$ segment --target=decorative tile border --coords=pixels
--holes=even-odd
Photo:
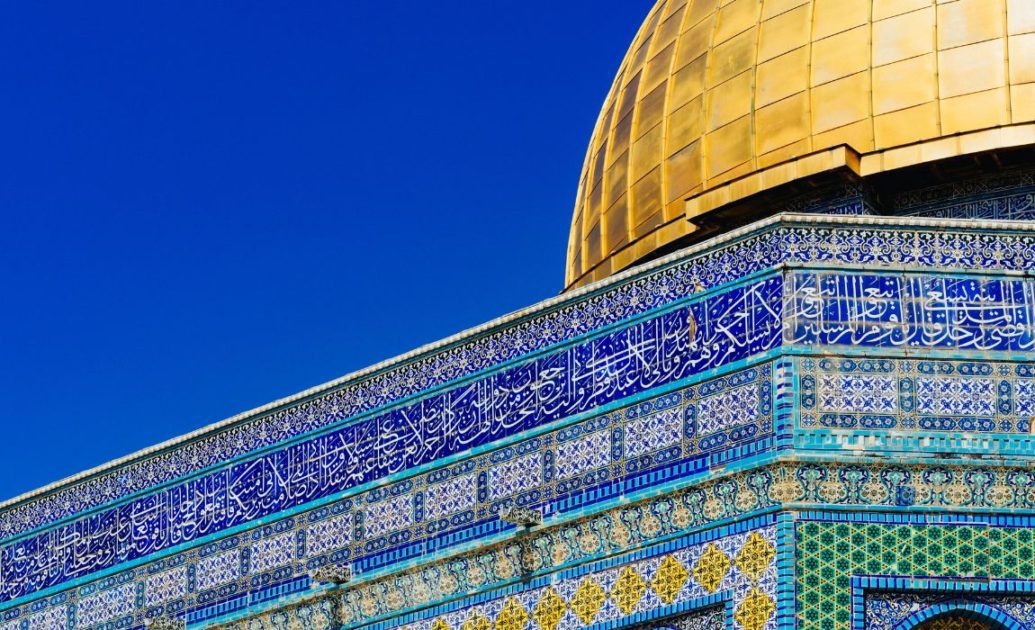
[[[707,469],[707,460],[732,450],[759,447],[773,436],[774,365],[763,364],[656,397],[431,472],[348,498],[124,572],[74,591],[80,595],[128,580],[137,581],[137,604],[128,619],[205,608],[292,579],[328,562],[349,562],[361,572],[389,564],[398,564],[502,531],[495,515],[501,507],[514,503],[545,505],[546,512],[557,516],[586,509],[593,501],[616,500],[623,495]],[[701,404],[718,413],[725,403],[733,406],[740,415],[735,421],[700,429],[694,424]],[[535,456],[537,485],[516,487],[506,474],[492,475]],[[591,453],[579,466],[556,456],[573,445],[583,448],[588,440],[607,445],[606,452]],[[646,423],[668,425],[670,417],[676,424],[676,442],[659,441],[658,436],[646,430],[628,430]],[[65,605],[70,597],[67,591],[43,600]],[[0,619],[25,613],[25,606],[4,613]],[[430,516],[426,506],[434,502],[439,513]],[[443,506],[442,492],[453,498]],[[755,402],[754,408],[745,407],[745,398]],[[119,591],[110,596],[121,601]]]
[[[733,628],[740,630],[776,630],[777,540],[775,527],[764,528],[713,538],[700,542],[677,541],[660,548],[676,550],[656,556],[658,549],[646,550],[556,576],[540,587],[541,580],[534,581],[532,588],[491,593],[478,597],[476,602],[463,601],[402,618],[400,626],[397,622],[373,624],[369,630],[470,630],[490,627],[499,630],[576,630],[584,628],[614,628],[691,607],[700,608],[714,605],[716,601],[729,601],[733,611]]]
[[[0,547],[0,601],[8,601],[291,509],[563,419],[762,353],[778,345],[781,332],[782,278],[777,275],[700,299],[690,304],[488,376],[378,416],[190,480]],[[528,458],[489,470],[491,499],[524,494],[543,480],[530,475],[545,462]],[[377,535],[412,525],[403,506],[390,512],[382,505],[368,527]],[[729,439],[719,426],[714,431],[716,439]],[[752,436],[732,436],[735,442]]]
[[[979,361],[885,359],[827,358],[799,358],[800,380],[800,425],[804,428],[839,430],[924,433],[953,432],[1031,434],[1031,419],[1035,414],[1035,367],[1030,363],[999,363]]]
[[[787,215],[762,222],[594,286],[554,300],[357,375],[325,385],[119,462],[12,501],[0,515],[0,536],[9,537],[252,452],[374,410],[402,399],[668,304],[700,290],[716,287],[785,262],[898,267],[912,265],[936,269],[1023,271],[1035,270],[1035,238],[1016,225],[954,223],[952,231],[943,231],[942,222],[851,217],[843,218]]]

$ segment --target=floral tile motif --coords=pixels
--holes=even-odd
[[[866,593],[864,630],[882,630],[886,628],[894,628],[915,613],[940,604],[958,599],[959,593],[892,592],[878,592]],[[1028,596],[967,593],[966,600],[986,606],[992,610],[999,611],[1020,622],[1027,628],[1035,628],[1035,597]],[[924,626],[925,630],[935,630],[935,628]],[[960,626],[960,630],[965,630],[965,626]],[[938,630],[949,630],[947,627]]]
[[[499,630],[542,630],[581,629],[607,622],[617,623],[634,615],[644,614],[672,605],[701,599],[719,590],[732,592],[737,630],[775,630],[776,624],[775,527],[766,527],[753,531],[726,536],[707,543],[699,543],[674,552],[555,581],[548,587],[506,594],[486,602],[461,606],[458,611],[427,618],[396,628],[400,630],[465,630],[463,619],[479,619],[481,625]],[[672,627],[689,630],[713,630],[717,620],[724,619],[721,608],[711,607],[689,613],[686,624]],[[693,567],[721,562],[719,569],[704,571]],[[738,566],[749,567],[749,573],[742,573]]]
[[[342,516],[336,516],[324,519],[311,524],[307,529],[306,540],[306,547],[308,555],[320,555],[349,545],[352,541],[352,517],[350,513]]]
[[[760,408],[759,391],[756,386],[749,385],[730,389],[702,399],[699,404],[698,416],[699,420],[698,431],[702,436],[726,430],[731,428],[754,420],[758,417]]]
[[[289,564],[295,559],[295,533],[291,531],[284,533],[261,538],[252,544],[250,550],[250,567],[252,573],[260,573],[270,569]]]
[[[916,380],[917,412],[921,414],[962,416],[962,415],[990,417],[996,414],[997,395],[995,382],[988,378],[917,378]]]
[[[628,456],[637,457],[671,447],[681,443],[683,428],[681,411],[677,408],[663,411],[628,422],[626,429],[625,445]]]
[[[474,506],[477,500],[477,488],[476,479],[473,473],[449,479],[444,482],[428,486],[426,491],[425,512],[428,518],[434,519],[470,509]]]
[[[488,478],[489,496],[494,500],[528,491],[538,487],[543,481],[543,462],[541,453],[533,453],[497,465],[490,468]]]
[[[582,438],[562,443],[557,446],[556,462],[558,479],[564,479],[611,464],[612,447],[611,432],[605,429]]]
[[[801,421],[803,426],[845,429],[892,429],[919,432],[994,432],[1028,434],[1031,426],[1029,392],[1035,392],[1035,371],[1030,362],[1002,363],[987,361],[916,360],[904,359],[857,359],[832,357],[823,359],[804,358],[799,361],[801,373]]]
[[[92,626],[120,618],[133,615],[135,611],[135,592],[136,588],[134,584],[124,584],[80,599],[77,608],[77,626]]]
[[[164,572],[149,576],[144,581],[144,602],[147,607],[160,605],[183,597],[187,594],[188,582],[187,566],[181,566]]]
[[[826,412],[867,413],[895,413],[898,409],[898,383],[895,378],[888,376],[864,374],[822,374],[818,381],[818,408]]]
[[[1015,398],[1016,402],[1016,414],[1024,416],[1035,416],[1035,379],[1029,379],[1017,382]]]
[[[232,550],[205,557],[197,562],[196,569],[196,590],[202,591],[214,588],[233,581],[239,578],[241,569],[240,562],[240,551]]]
[[[364,530],[367,538],[375,538],[391,532],[407,528],[412,525],[414,516],[413,499],[411,495],[396,496],[371,504],[366,508],[364,518]]]

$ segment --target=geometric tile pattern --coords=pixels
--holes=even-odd
[[[452,612],[401,626],[398,630],[462,630],[473,620],[486,620],[497,630],[575,630],[605,623],[617,623],[631,616],[702,598],[717,592],[730,593],[737,630],[775,630],[776,569],[775,564],[775,529],[768,527],[752,532],[735,534],[647,559],[558,580],[547,586],[509,594],[461,608]],[[686,625],[687,630],[715,628],[716,613],[713,608],[690,615],[694,625]],[[726,558],[724,571],[703,572],[691,568],[703,564],[712,565],[719,556]],[[732,557],[742,557],[742,565],[751,567],[756,578],[745,574],[731,561]],[[709,580],[707,585],[700,582],[698,576]]]
[[[204,557],[194,552],[185,553],[175,573],[161,565],[138,573],[144,595],[141,604],[148,607],[211,604],[227,598],[242,589],[252,588],[252,575],[268,580],[275,570],[279,580],[307,571],[306,562],[340,562],[362,557],[371,544],[379,544],[390,536],[408,536],[422,530],[434,536],[491,514],[490,508],[509,497],[492,500],[494,483],[499,485],[495,495],[526,487],[529,492],[558,497],[582,490],[591,474],[604,483],[609,476],[621,477],[634,459],[637,466],[678,465],[671,453],[699,456],[706,448],[713,452],[772,434],[773,364],[762,364],[638,403],[510,447],[460,462],[456,465],[355,496],[296,517],[285,531],[252,537],[261,527],[221,541],[225,545],[239,542],[248,548],[247,560],[242,558],[241,545],[220,551],[204,547]],[[725,433],[708,436],[684,435],[683,419],[699,416],[695,410],[702,402],[723,397],[727,391],[753,389],[760,404],[741,423]],[[661,450],[655,434],[629,428],[635,424],[663,427],[676,440]],[[363,536],[358,536],[356,511],[362,511]],[[184,582],[184,571],[193,568],[195,577]],[[387,555],[391,550],[378,546],[379,554]],[[509,469],[512,479],[500,474]],[[304,534],[304,544],[299,544],[299,534]],[[629,450],[640,454],[633,459]]]
[[[630,420],[625,427],[630,438],[626,442],[626,452],[631,457],[638,457],[645,454],[662,450],[671,447],[680,443],[682,438],[683,424],[680,409],[672,409]]]
[[[169,601],[181,598],[187,594],[188,582],[187,566],[181,566],[170,570],[147,577],[144,582],[145,606],[149,607],[159,605]]]
[[[136,589],[134,584],[124,584],[80,599],[77,608],[77,625],[87,627],[125,617],[132,617],[135,605],[134,598]]]
[[[311,555],[319,555],[340,548],[348,546],[352,539],[352,522],[351,514],[336,516],[317,521],[307,528],[306,545],[307,552]]]
[[[211,555],[199,560],[196,566],[196,588],[201,592],[233,581],[240,577],[240,552],[235,550]]]
[[[995,432],[1028,434],[1032,425],[1032,404],[1027,397],[1035,386],[1035,370],[1030,362],[1002,363],[983,361],[884,359],[827,358],[804,358],[799,361],[801,372],[801,426],[840,429],[891,429],[918,432]]]
[[[410,494],[396,497],[392,497],[370,505],[366,508],[364,516],[364,526],[366,537],[371,538],[378,537],[390,532],[406,528],[413,524],[413,498]]]
[[[489,469],[490,499],[497,499],[527,491],[539,486],[543,483],[543,459],[541,453],[533,453],[495,466]]]
[[[464,475],[433,485],[429,485],[425,495],[425,513],[428,519],[435,519],[472,508],[477,500],[477,489],[475,475]]]
[[[250,570],[254,573],[263,572],[273,568],[289,564],[294,560],[295,544],[295,534],[292,530],[288,532],[272,536],[267,536],[256,541],[251,545],[250,558]]]
[[[601,431],[583,438],[559,444],[556,451],[557,467],[557,479],[565,479],[592,470],[606,466],[610,464],[612,451],[611,432],[607,431]]]
[[[808,521],[797,525],[797,603],[799,616],[807,625],[835,630],[850,628],[851,610],[851,575],[896,575],[918,577],[953,578],[971,580],[975,577],[990,577],[1006,579],[1035,578],[1035,529],[1021,527],[974,526],[966,523],[929,525]]]
[[[676,263],[635,280],[610,281],[598,295],[577,298],[557,306],[533,308],[525,329],[530,334],[513,334],[508,328],[465,338],[461,343],[408,362],[401,362],[371,376],[347,379],[326,393],[274,413],[250,414],[232,428],[199,436],[169,450],[63,487],[0,512],[0,537],[13,535],[176,479],[227,460],[315,430],[496,365],[679,300],[697,290],[710,288],[777,265],[791,256],[798,263],[816,262],[863,265],[873,268],[916,265],[945,269],[1026,271],[1035,268],[1035,242],[1029,234],[1013,232],[953,233],[918,221],[912,226],[882,224],[875,218],[824,217],[824,225],[792,218],[763,222],[749,236],[723,237],[691,250]],[[923,213],[948,216],[961,211],[924,209]]]

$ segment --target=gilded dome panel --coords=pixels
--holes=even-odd
[[[613,274],[696,229],[690,219],[730,201],[814,172],[829,151],[845,146],[868,173],[1028,140],[1035,117],[1035,10],[1028,0],[660,0],[651,10],[628,50],[605,102],[587,150],[569,240],[566,286],[572,287]]]

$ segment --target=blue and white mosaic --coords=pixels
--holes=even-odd
[[[556,514],[568,498],[602,483],[616,499],[624,490],[610,481],[644,470],[677,469],[685,462],[773,436],[773,366],[765,364],[647,400],[456,464],[336,502],[301,515],[266,525],[119,575],[114,580],[136,585],[142,598],[139,605],[123,601],[140,615],[196,608],[232,598],[257,587],[298,576],[326,562],[349,562],[358,567],[362,558],[373,556],[402,560],[423,555],[434,540],[448,532],[471,531],[511,501],[547,503],[546,510]],[[713,401],[726,399],[739,406],[728,417],[741,417],[741,423],[723,433],[701,436],[695,428],[696,408],[705,403],[714,413],[726,413]],[[675,427],[677,441],[658,451],[658,437],[650,431],[629,431],[630,425]],[[728,393],[745,388],[756,389],[757,409],[744,409],[741,399]],[[52,605],[65,609],[79,589],[51,596]],[[579,444],[579,458],[563,461],[559,454],[569,453]],[[391,545],[409,544],[411,556]],[[640,446],[641,439],[653,444],[649,449]],[[20,607],[6,611],[4,615],[22,612]],[[497,482],[503,490],[491,491]]]
[[[677,301],[703,289],[712,288],[784,262],[893,267],[912,265],[928,269],[1035,271],[1035,235],[1019,231],[946,230],[926,225],[900,225],[893,220],[809,217],[767,221],[750,234],[732,236],[693,250],[685,258],[637,279],[616,284],[600,294],[578,299],[535,315],[531,319],[364,378],[348,382],[327,393],[285,409],[255,417],[174,448],[12,506],[0,513],[0,536],[9,537],[252,452],[377,409],[413,395]]]
[[[1025,396],[1035,383],[1035,369],[1030,362],[1010,363],[891,359],[809,358],[801,360],[801,426],[843,429],[890,429],[937,432],[952,431],[974,432],[1029,433],[1031,428],[1030,400]]]

